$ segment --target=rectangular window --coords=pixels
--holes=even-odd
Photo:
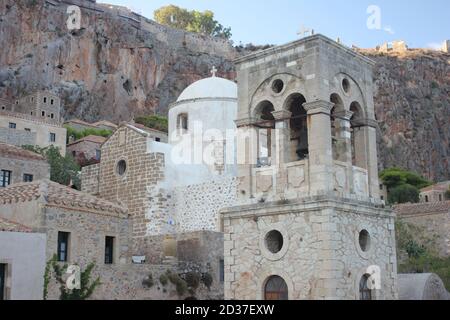
[[[68,260],[69,245],[70,237],[70,233],[66,232],[58,232],[58,238],[57,251],[58,261],[63,262],[67,262]]]
[[[45,117],[45,111],[42,111],[41,113],[42,117]]]
[[[220,260],[219,275],[220,275],[219,278],[221,283],[225,282],[224,281],[224,260],[222,259]]]
[[[6,284],[6,271],[7,267],[6,264],[0,264],[0,301],[2,300],[6,300],[5,293],[6,287],[5,282]]]
[[[24,182],[32,182],[33,180],[33,175],[31,174],[24,174],[23,179]]]
[[[155,140],[156,142],[160,142],[162,140],[158,137],[156,137]]]
[[[23,129],[28,132],[31,132],[31,130],[32,129],[28,128]]]
[[[43,102],[46,103],[47,103],[47,97],[44,97]]]
[[[442,198],[443,199],[441,194],[439,194],[439,201],[442,202]]]
[[[113,264],[114,254],[114,237],[110,237],[108,235],[105,239],[105,264]]]
[[[429,201],[429,200],[428,196],[425,196],[425,202],[428,203]]]
[[[11,176],[12,172],[7,170],[1,170],[0,175],[0,187],[6,187],[10,185],[11,183]]]
[[[53,143],[56,142],[56,134],[54,133],[50,133],[50,138],[49,138],[51,143],[52,141]]]
[[[16,129],[16,123],[9,123],[9,128],[12,129]]]

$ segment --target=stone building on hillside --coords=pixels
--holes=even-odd
[[[421,189],[420,192],[420,202],[425,203],[443,202],[444,201],[450,200],[450,199],[447,199],[447,193],[450,189],[450,181],[446,181]]]
[[[84,166],[95,163],[99,162],[101,157],[101,145],[106,141],[105,137],[90,135],[73,142],[67,145],[67,153],[73,156],[73,157],[80,166]]]
[[[42,296],[44,280],[43,276],[46,263],[46,238],[45,234],[37,233],[33,233],[32,229],[20,224],[5,219],[0,217],[0,300],[41,300]]]
[[[239,165],[239,206],[223,209],[225,277],[225,299],[363,299],[398,299],[398,293],[394,223],[394,214],[384,208],[380,199],[377,162],[376,133],[377,124],[374,113],[372,71],[374,63],[367,58],[321,35],[314,35],[285,45],[264,50],[236,60],[238,91],[238,136],[249,137],[246,143],[238,145],[238,154],[245,155],[246,162]]]
[[[11,184],[26,182],[31,182],[35,180],[46,179],[50,179],[50,169],[49,165],[44,157],[33,152],[11,145],[0,143],[0,188],[9,186]]]
[[[38,91],[12,102],[4,103],[0,103],[1,107],[0,114],[0,142],[11,144],[18,146],[29,145],[35,145],[41,147],[46,147],[53,145],[60,148],[61,154],[65,156],[66,148],[66,140],[67,130],[62,126],[60,98],[52,94],[45,91]]]

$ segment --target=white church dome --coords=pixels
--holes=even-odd
[[[177,102],[188,100],[210,98],[230,98],[237,99],[237,87],[236,83],[226,79],[214,76],[203,79],[196,82],[191,85],[184,90],[181,94],[177,100]]]

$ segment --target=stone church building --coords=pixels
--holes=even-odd
[[[48,259],[57,253],[60,262],[81,263],[97,262],[96,276],[101,277],[103,285],[94,293],[93,299],[199,299],[268,300],[358,300],[399,299],[396,253],[394,213],[386,209],[379,193],[376,136],[377,124],[374,113],[372,71],[374,64],[371,60],[321,35],[313,35],[294,42],[260,51],[236,60],[237,83],[218,77],[213,67],[212,76],[190,84],[170,107],[168,134],[133,123],[122,123],[102,145],[100,162],[81,169],[82,191],[76,191],[42,179],[28,183],[13,184],[0,190],[0,217],[23,226],[38,234],[45,233],[40,254]],[[161,276],[173,273],[186,279],[189,272],[202,276],[198,291],[178,292],[179,283],[172,282],[171,292],[164,285]],[[0,250],[0,264],[3,270],[2,279],[10,279],[22,256],[11,257],[11,250]],[[433,275],[421,278],[402,277],[405,289],[415,280],[424,292],[433,287]],[[58,287],[54,283],[49,290],[49,298],[58,299]],[[27,237],[13,234],[26,244]],[[12,297],[10,285],[5,292]]]
[[[118,129],[102,146],[100,164],[83,168],[82,179],[83,191],[127,207],[132,220],[132,255],[144,257],[147,263],[158,264],[168,260],[186,262],[191,256],[198,268],[212,271],[219,285],[224,285],[225,299],[398,299],[394,216],[380,199],[377,163],[376,124],[374,113],[372,73],[373,61],[321,35],[314,35],[294,42],[237,59],[237,84],[214,75],[190,85],[170,107],[168,144],[155,138],[151,131],[130,123],[122,123]],[[193,243],[203,243],[203,249],[188,253]]]

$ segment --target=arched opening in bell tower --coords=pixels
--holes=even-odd
[[[257,165],[261,167],[262,166],[270,166],[273,152],[273,135],[275,127],[275,119],[272,113],[275,109],[272,103],[268,101],[264,101],[259,103],[256,109],[256,114],[255,114],[257,121],[256,125],[257,129],[258,149],[258,153]]]
[[[355,166],[366,169],[365,158],[366,148],[364,131],[362,126],[362,122],[364,118],[363,113],[361,106],[358,102],[355,101],[350,104],[350,110],[353,114],[351,120],[350,133],[351,131],[351,140],[352,160],[352,164]]]
[[[332,152],[333,156],[333,160],[337,160],[337,161],[341,160],[344,156],[346,150],[345,141],[342,136],[341,131],[344,129],[341,123],[342,119],[339,117],[339,113],[345,111],[343,100],[341,98],[338,94],[333,94],[330,96],[330,100],[334,105],[331,111],[330,117],[331,125]]]
[[[290,126],[290,144],[289,142],[290,150],[290,162],[298,161],[303,160],[308,157],[309,153],[308,136],[307,117],[307,113],[303,106],[306,101],[305,97],[302,94],[296,93],[288,97],[286,101],[286,110],[291,111]]]

